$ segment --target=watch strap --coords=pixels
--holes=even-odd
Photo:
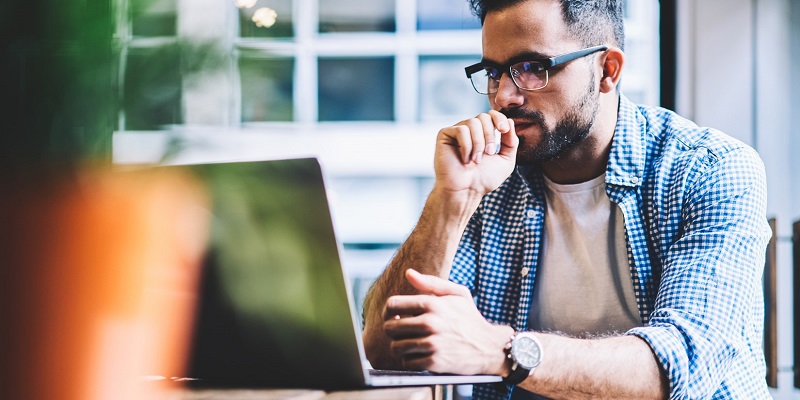
[[[504,378],[504,383],[512,385],[516,385],[524,381],[530,374],[531,369],[527,369],[514,362],[513,363],[510,374]]]

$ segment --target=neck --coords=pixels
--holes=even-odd
[[[619,94],[615,91],[608,94],[601,95],[599,108],[596,120],[587,138],[558,158],[541,164],[540,168],[547,178],[556,183],[563,184],[574,184],[588,181],[601,175],[606,171],[607,165],[617,121],[619,101]]]

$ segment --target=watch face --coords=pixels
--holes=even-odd
[[[519,365],[527,369],[531,369],[539,364],[541,357],[541,350],[536,340],[530,336],[520,335],[514,341],[511,352],[514,359]]]

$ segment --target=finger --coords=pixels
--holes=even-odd
[[[508,119],[509,131],[501,135],[501,141],[502,145],[500,149],[500,154],[507,156],[513,156],[516,154],[517,148],[519,145],[519,139],[516,133],[515,128],[515,124],[513,119]]]
[[[509,133],[511,129],[511,125],[512,121],[508,119],[505,115],[496,110],[491,110],[486,113],[492,118],[492,123],[495,127],[496,146],[497,146],[495,154],[499,154],[503,147],[502,143],[502,139],[503,135]]]
[[[503,114],[496,110],[491,110],[486,113],[492,118],[492,123],[495,128],[502,133],[507,133],[511,128],[509,123],[509,119]]]
[[[413,338],[401,340],[395,340],[390,343],[390,351],[395,355],[403,358],[407,361],[416,357],[425,356],[429,356],[433,351],[433,347],[430,340],[430,337],[425,337],[421,338]]]
[[[440,130],[440,139],[441,143],[452,147],[455,147],[460,159],[463,164],[468,164],[470,161],[470,157],[472,150],[472,141],[469,127],[465,125],[466,121],[463,121],[458,124]]]
[[[454,295],[469,297],[472,297],[469,291],[466,287],[435,276],[422,274],[412,269],[406,269],[406,279],[411,285],[422,293],[432,294],[437,296]]]
[[[418,316],[401,318],[397,319],[390,319],[385,321],[383,327],[386,335],[395,340],[399,340],[413,338],[419,338],[431,335],[437,331],[434,320],[429,313]]]
[[[465,124],[469,127],[470,133],[470,138],[472,142],[472,150],[470,159],[477,163],[481,162],[484,150],[486,145],[484,133],[484,123],[480,118],[476,117],[465,121]]]
[[[412,354],[414,355],[409,355],[403,358],[403,365],[406,370],[432,371],[434,367],[434,359],[432,354]]]
[[[431,311],[431,296],[427,295],[396,295],[387,299],[384,309],[383,317],[385,321],[396,318],[398,316],[414,316],[426,313]]]
[[[486,154],[492,155],[496,154],[496,150],[499,143],[495,136],[496,129],[494,124],[493,119],[489,114],[484,113],[477,116],[481,123],[482,127],[482,132],[485,144],[483,152]]]

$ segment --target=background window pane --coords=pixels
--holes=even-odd
[[[132,36],[176,36],[176,20],[177,0],[133,0],[130,4],[132,31]]]
[[[481,25],[479,19],[472,14],[467,0],[417,0],[417,11],[418,15],[417,28],[421,30],[465,29],[480,29]]]
[[[265,121],[293,121],[293,75],[294,63],[293,59],[261,58],[241,58],[239,63],[241,83],[242,103],[241,118],[242,122]]]
[[[369,31],[388,32],[395,32],[395,0],[319,0],[319,31],[324,33],[331,32],[365,32]]]
[[[453,57],[437,56],[420,57],[419,68],[419,89],[420,121],[437,121],[453,123],[489,110],[488,96],[478,94],[472,87],[470,81],[464,74],[464,67],[473,63],[481,57],[477,56]]]
[[[380,58],[321,58],[318,65],[319,105],[319,121],[385,121],[394,119],[394,57],[382,57]]]
[[[292,10],[292,0],[258,0],[254,6],[250,8],[242,8],[238,10],[239,16],[239,23],[240,37],[284,38],[293,37]],[[274,25],[267,27],[259,27],[252,19],[256,12],[265,7],[274,10],[277,14]]]
[[[182,84],[180,72],[180,64],[178,52],[176,46],[166,46],[154,49],[131,49],[128,55],[125,70],[123,107],[125,115],[125,130],[156,130],[171,124],[179,124],[183,122],[181,104]]]

